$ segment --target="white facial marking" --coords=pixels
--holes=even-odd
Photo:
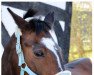
[[[56,57],[58,62],[58,66],[60,67],[61,71],[62,69],[59,57],[56,51],[55,46],[55,42],[51,39],[53,38],[42,38],[41,41],[42,44],[44,45],[55,54]]]
[[[33,19],[41,19],[39,20],[43,21],[45,17],[41,15],[38,16],[30,17],[29,17],[25,19],[27,22],[28,22]]]

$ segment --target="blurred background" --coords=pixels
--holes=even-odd
[[[70,50],[69,57],[70,62],[71,61],[75,59],[83,57],[87,57],[92,58],[92,3],[90,2],[73,2],[72,11],[71,27],[71,31],[70,44],[70,48],[69,52]]]
[[[22,18],[23,16],[27,10],[31,8],[38,11],[36,15],[41,15],[45,16],[48,13],[52,11],[54,11],[55,15],[54,31],[53,36],[54,39],[58,45],[62,48],[64,57],[64,61],[63,63],[65,64],[71,61],[75,60],[79,58],[85,57],[92,58],[92,3],[88,1],[89,2],[66,2],[62,1],[60,2],[2,2],[1,11],[1,16],[2,16],[1,20],[2,26],[1,30],[2,42],[1,47],[2,49],[0,51],[1,56],[0,57],[2,56],[4,49],[4,48],[7,44],[10,38],[14,32],[15,30],[15,26],[17,26],[13,23],[11,22],[13,21],[10,14],[8,12],[6,8],[9,7],[17,14],[19,14]]]

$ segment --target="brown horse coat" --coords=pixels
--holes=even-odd
[[[80,58],[80,59],[73,61],[64,65],[66,70],[70,70],[72,73],[72,75],[92,75],[92,63],[90,59],[88,58]]]

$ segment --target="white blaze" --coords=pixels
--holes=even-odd
[[[59,57],[56,51],[55,42],[51,39],[53,38],[42,38],[41,41],[42,45],[43,44],[50,50],[54,53],[57,59],[58,63],[59,68],[60,66],[61,71],[62,69]]]

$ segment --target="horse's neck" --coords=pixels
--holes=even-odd
[[[16,39],[14,33],[11,38],[10,39],[10,40],[6,46],[5,46],[4,50],[4,54],[2,55],[6,55],[7,59],[10,55],[10,54],[14,52],[16,48]]]
[[[8,44],[6,46],[4,50],[4,52],[2,58],[2,68],[4,72],[5,68],[9,75],[13,75],[14,74],[15,75],[17,75],[15,72],[15,74],[13,72],[13,70],[17,71],[17,66],[18,68],[17,64],[18,66],[18,60],[16,52],[16,39],[14,33],[10,40]],[[3,75],[5,75],[4,73]],[[9,71],[7,71],[7,70],[8,70]]]

